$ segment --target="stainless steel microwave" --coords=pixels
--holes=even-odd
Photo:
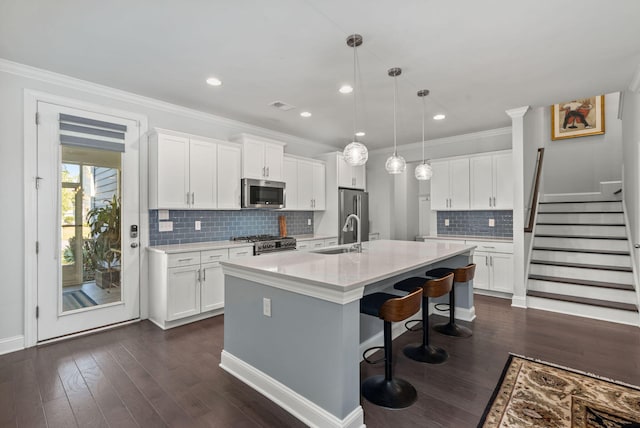
[[[274,181],[250,179],[242,179],[242,208],[267,208],[276,209],[285,208],[286,196],[286,183],[282,182]]]

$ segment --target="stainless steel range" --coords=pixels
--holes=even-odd
[[[257,255],[281,251],[294,250],[296,249],[296,239],[292,237],[282,237],[270,235],[253,235],[255,236],[235,237],[230,238],[232,241],[241,242],[249,242],[254,243],[254,255]]]

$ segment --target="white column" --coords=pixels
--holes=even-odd
[[[512,306],[526,308],[525,250],[524,221],[525,213],[524,188],[524,117],[530,106],[523,106],[523,107],[507,110],[506,113],[512,118],[512,146],[514,194],[513,203],[513,236],[514,258],[514,291],[512,299]]]

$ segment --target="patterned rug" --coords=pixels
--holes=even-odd
[[[63,311],[68,311],[97,305],[97,303],[82,290],[76,290],[72,291],[67,291],[63,292]]]
[[[478,426],[480,428],[513,428],[534,427],[559,428],[640,428],[640,388],[622,384],[542,363],[511,355],[507,362],[501,378]]]

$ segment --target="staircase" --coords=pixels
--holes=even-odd
[[[539,206],[529,270],[527,292],[527,307],[634,325],[639,325],[638,298],[635,288],[631,257],[621,201],[568,201],[564,202],[541,202]]]

